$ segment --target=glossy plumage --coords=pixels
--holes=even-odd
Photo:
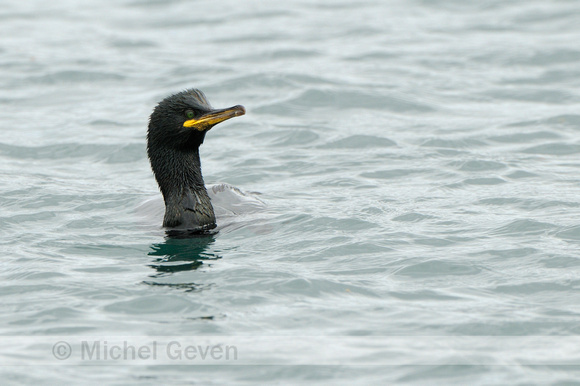
[[[214,125],[227,119],[245,114],[243,106],[236,106],[226,109],[213,109],[202,92],[196,89],[190,89],[164,99],[156,106],[150,118],[147,139],[147,150],[152,169],[165,201],[165,211],[163,226],[175,230],[208,230],[216,227],[216,217],[202,177],[199,147],[203,142],[206,134]]]

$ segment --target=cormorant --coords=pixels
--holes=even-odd
[[[205,232],[216,227],[216,217],[202,177],[199,150],[206,134],[213,126],[228,119],[245,114],[245,107],[238,105],[223,109],[213,109],[203,93],[196,89],[190,89],[165,98],[156,106],[150,117],[147,138],[147,150],[152,169],[165,201],[164,227],[170,228],[169,232]]]

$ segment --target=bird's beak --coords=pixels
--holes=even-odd
[[[213,110],[195,119],[188,120],[184,122],[183,127],[189,128],[193,128],[200,131],[205,131],[211,129],[215,125],[219,123],[234,117],[244,115],[245,113],[245,109],[242,105],[237,105],[232,107],[223,109]]]

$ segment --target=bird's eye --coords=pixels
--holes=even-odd
[[[195,115],[193,111],[194,110],[186,110],[185,114],[188,119],[193,119]]]

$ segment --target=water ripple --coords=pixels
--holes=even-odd
[[[579,128],[580,8],[571,1],[397,1],[280,2],[94,1],[79,5],[68,0],[35,3],[7,0],[2,9],[0,60],[0,160],[0,244],[3,249],[1,331],[6,336],[70,335],[281,336],[408,336],[407,345],[389,341],[390,346],[327,347],[328,358],[347,363],[404,358],[420,366],[347,366],[347,370],[321,366],[316,350],[284,351],[292,359],[312,366],[234,366],[218,372],[201,369],[194,374],[198,383],[305,383],[324,378],[325,383],[484,384],[495,378],[523,384],[575,382],[577,377],[565,366],[522,367],[499,347],[481,347],[447,356],[438,351],[422,358],[438,358],[440,366],[424,366],[415,336],[482,337],[487,344],[502,334],[528,337],[578,334],[579,274]],[[217,210],[219,232],[210,238],[166,240],[161,224],[163,202],[146,157],[147,116],[159,98],[188,87],[200,87],[216,107],[244,104],[248,114],[211,130],[200,150],[205,181],[210,185],[233,184],[245,191],[259,191],[261,204],[240,212]],[[39,376],[18,366],[6,369],[8,380],[18,384],[115,383],[134,383],[135,378],[180,383],[193,375],[186,367],[152,365],[128,373],[123,366],[43,368]],[[45,349],[34,344],[18,360],[46,358]],[[459,359],[478,358],[490,366],[449,366]],[[555,359],[561,352],[559,347],[546,347]]]

